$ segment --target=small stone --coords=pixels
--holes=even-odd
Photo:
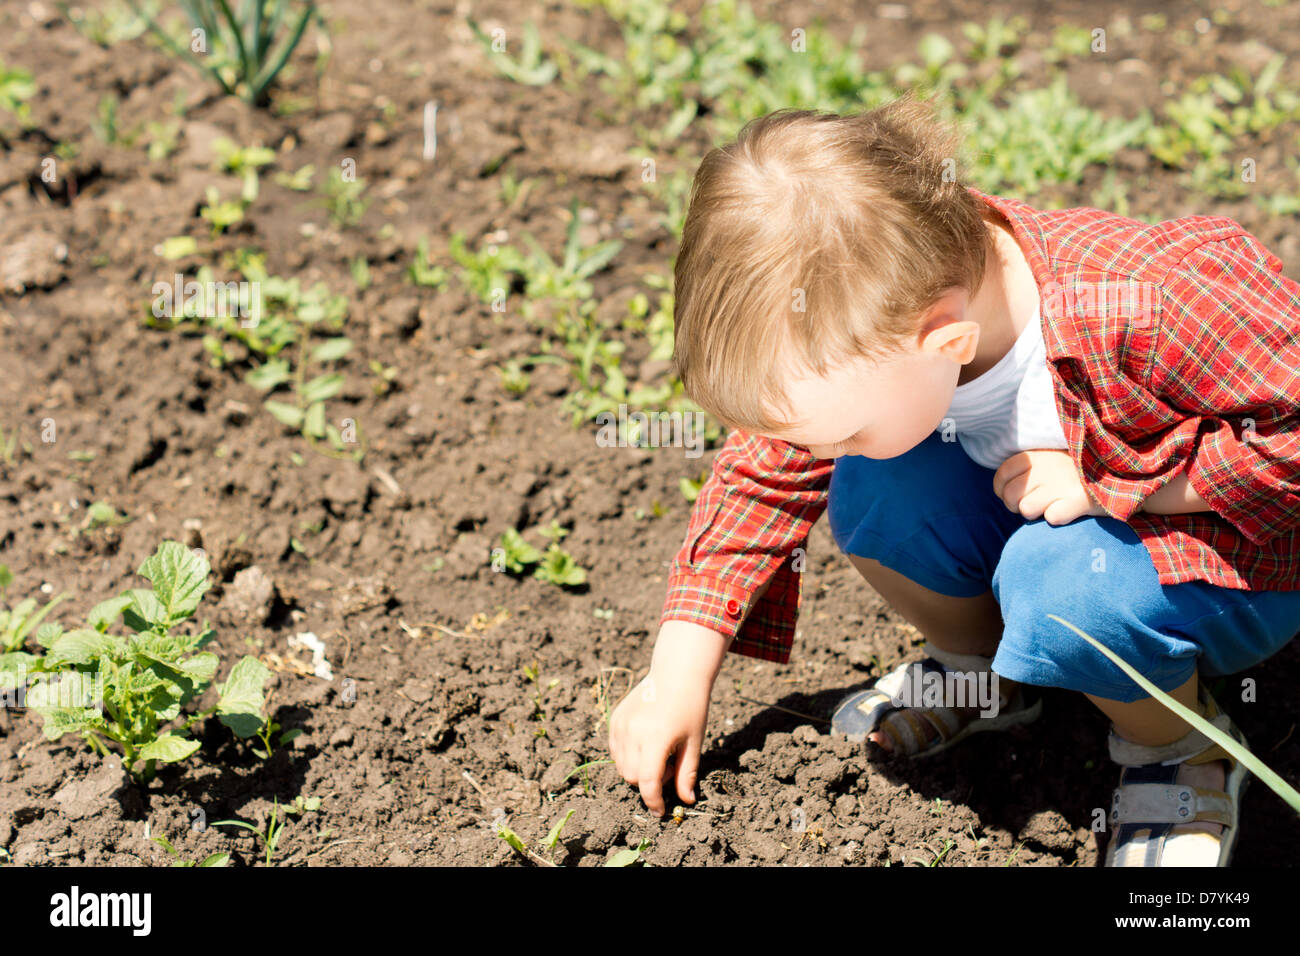
[[[274,583],[258,566],[254,565],[238,572],[227,589],[223,601],[223,606],[235,616],[259,625],[265,622],[269,616],[277,593]]]

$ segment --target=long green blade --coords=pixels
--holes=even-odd
[[[1113,652],[1072,624],[1053,614],[1046,615],[1070,628],[1094,646],[1104,654],[1140,686],[1165,706],[1232,754],[1276,793],[1300,815],[1300,794],[1270,768],[1225,732],[1214,726],[1203,717],[1181,704],[1159,689]]]

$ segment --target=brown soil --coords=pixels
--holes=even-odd
[[[0,150],[0,249],[28,257],[10,267],[27,288],[0,298],[0,427],[17,427],[34,452],[0,468],[0,561],[13,569],[12,601],[46,585],[75,595],[55,616],[66,623],[137,580],[133,572],[164,537],[205,548],[220,580],[201,608],[217,627],[224,668],[249,649],[289,659],[288,637],[311,630],[327,643],[334,681],[279,671],[272,703],[278,722],[306,732],[266,763],[210,720],[199,756],[139,787],[70,738],[47,743],[32,716],[0,710],[0,844],[17,864],[159,865],[169,859],[144,833],[165,834],[189,860],[227,849],[235,866],[260,863],[260,850],[245,831],[190,829],[194,814],[265,822],[273,802],[320,796],[322,807],[289,823],[277,864],[518,864],[522,860],[491,830],[496,815],[533,845],[572,808],[555,861],[591,867],[645,837],[652,865],[866,864],[928,860],[952,840],[943,865],[1097,865],[1100,845],[1089,824],[1119,778],[1105,751],[1106,720],[1080,696],[1050,691],[1038,724],[982,736],[925,765],[878,759],[824,734],[827,726],[742,697],[823,718],[841,696],[914,654],[919,639],[837,553],[824,522],[813,531],[796,658],[787,667],[731,656],[714,690],[696,811],[680,823],[656,820],[609,763],[569,778],[576,765],[608,758],[602,673],[611,707],[649,662],[670,559],[681,542],[690,509],[676,488],[710,461],[633,448],[594,455],[590,431],[572,429],[559,404],[570,383],[545,364],[522,400],[502,390],[493,365],[539,351],[541,338],[523,322],[491,313],[454,281],[443,294],[409,285],[403,274],[422,235],[443,264],[449,234],[529,233],[558,249],[571,196],[595,211],[591,236],[624,238],[623,254],[594,281],[602,312],[620,316],[647,272],[666,273],[674,243],[640,184],[634,136],[594,84],[579,92],[521,87],[493,74],[464,23],[468,3],[334,0],[334,54],[318,82],[305,49],[278,96],[311,97],[311,108],[284,117],[215,95],[204,79],[140,41],[103,51],[56,17],[37,24],[19,2],[0,12],[0,58],[37,76],[36,127]],[[166,236],[207,234],[196,212],[210,183],[231,195],[236,181],[210,170],[215,136],[277,148],[276,171],[355,159],[374,200],[359,227],[342,230],[267,174],[248,220],[218,246],[264,248],[272,271],[349,293],[353,351],[338,411],[362,422],[371,442],[364,466],[319,456],[268,416],[238,371],[211,369],[199,339],[143,327],[151,284],[177,271],[152,251]],[[1297,53],[1300,12],[1250,4],[1225,28],[1187,48],[1138,32],[1127,50],[1071,80],[1088,104],[1117,113],[1160,100],[1160,83],[1259,59],[1249,42]],[[1022,10],[1037,30],[1159,11],[1187,30],[1194,14],[1177,3],[1038,5],[914,2],[908,20],[878,19],[875,4],[760,5],[784,22],[803,23],[813,9],[837,26],[867,23],[866,61],[880,67],[912,52],[919,34]],[[1290,781],[1299,781],[1300,647],[1294,645],[1254,672],[1260,705],[1232,709],[1259,754]],[[1196,211],[1237,217],[1300,275],[1297,230],[1248,203],[1205,202],[1142,156],[1124,158],[1135,212],[1167,218]],[[545,527],[553,519],[574,530],[563,544],[592,574],[577,590],[492,572],[487,556],[501,530]],[[141,148],[107,147],[89,129],[101,96],[119,94],[123,129],[163,118],[178,92],[188,106],[177,154],[150,162]],[[1297,817],[1260,785],[1246,793],[1238,864],[1283,865],[1300,836]],[[480,23],[538,21],[546,34],[613,46],[619,33],[605,18],[566,5],[474,4]],[[55,186],[41,184],[39,163],[61,139],[82,147]],[[513,209],[502,205],[497,164],[542,183]],[[78,534],[88,502],[104,499],[134,520]],[[422,106],[440,103],[437,162],[421,162]],[[275,597],[250,601],[234,575],[256,565],[272,580]],[[369,359],[398,367],[397,388],[380,397],[370,388]],[[1099,170],[1082,186],[1036,196],[1038,203],[1085,204]],[[357,294],[347,267],[360,254],[370,261],[374,285]],[[522,668],[536,661],[545,694],[539,722]],[[632,344],[623,367],[662,376]],[[1029,80],[1044,70],[1032,46],[1023,55]],[[44,418],[58,427],[54,444],[39,441]]]

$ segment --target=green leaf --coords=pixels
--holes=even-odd
[[[101,632],[106,631],[133,602],[132,596],[128,593],[101,602],[93,607],[88,614],[87,619],[92,628]]]
[[[146,631],[158,626],[167,626],[167,608],[152,589],[132,589],[123,595],[130,598],[130,603],[124,610],[124,622],[136,632]]]
[[[201,741],[194,739],[188,739],[174,734],[170,734],[146,744],[138,750],[139,758],[145,760],[155,760],[163,762],[174,762],[186,759],[201,747]]]
[[[193,656],[181,664],[181,671],[197,683],[206,683],[211,681],[215,675],[219,662],[218,656],[210,651]]]
[[[121,639],[95,630],[87,629],[77,629],[61,635],[49,648],[46,657],[47,665],[91,665],[103,654],[122,653],[126,648]]]
[[[315,402],[307,410],[302,428],[303,434],[315,438],[323,438],[326,432],[325,407],[323,402]]]
[[[188,618],[197,607],[203,595],[211,586],[208,580],[210,566],[207,560],[178,542],[165,540],[155,553],[141,565],[138,573],[152,582],[157,596],[166,608],[168,624],[172,624]]]
[[[301,428],[305,414],[302,408],[275,401],[265,401],[264,406],[275,418],[283,424],[296,430]]]
[[[264,723],[261,711],[264,704],[264,685],[271,672],[259,659],[246,655],[235,665],[221,690],[217,708],[218,719],[243,740],[258,734]]]
[[[550,831],[542,844],[545,848],[550,849],[554,847],[558,841],[561,831],[570,818],[577,810],[572,808]]]
[[[336,373],[329,373],[315,378],[303,385],[299,393],[302,403],[307,405],[326,400],[334,396],[341,390],[345,380],[342,374]]]
[[[251,386],[261,391],[268,391],[292,379],[289,362],[283,359],[271,359],[247,373],[244,381]]]
[[[1054,614],[1045,615],[1069,628],[1089,642],[1139,685],[1143,690],[1208,738],[1228,751],[1258,777],[1300,815],[1300,793],[1229,734],[1212,724],[1204,717],[1183,705],[1158,688],[1131,665],[1122,659],[1113,651],[1071,623]]]
[[[611,859],[604,864],[607,867],[626,867],[638,861],[643,851],[650,846],[650,840],[642,839],[637,847],[624,849],[615,854]]]
[[[350,339],[344,337],[330,338],[319,345],[312,353],[311,360],[317,362],[324,362],[337,360],[348,354],[353,344]]]
[[[213,854],[200,863],[198,867],[223,867],[227,866],[229,859],[229,853],[219,853]]]
[[[170,261],[175,261],[196,254],[198,250],[197,241],[191,236],[178,236],[164,239],[156,250],[161,257]]]
[[[521,839],[514,831],[502,824],[498,826],[497,835],[520,853],[526,853],[525,845]]]

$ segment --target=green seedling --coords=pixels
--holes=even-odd
[[[217,169],[242,176],[249,170],[256,170],[275,161],[275,150],[261,146],[242,147],[225,137],[220,137],[213,142],[213,149],[216,154],[215,164]]]
[[[101,9],[74,7],[65,2],[59,2],[57,6],[61,13],[83,36],[105,49],[110,48],[118,43],[136,39],[148,30],[147,21],[133,11],[121,0],[108,0]],[[156,15],[157,3],[149,3],[146,8],[152,15]]]
[[[293,52],[311,21],[321,19],[314,0],[293,4],[286,0],[270,0],[240,3],[236,14],[231,0],[179,0],[193,27],[180,42],[159,24],[152,13],[144,11],[139,0],[129,0],[133,9],[174,56],[188,60],[215,81],[227,95],[237,96],[254,105],[263,106],[269,104],[269,89]],[[193,36],[203,37],[204,48],[200,53],[192,50]],[[286,15],[295,5],[299,10],[286,21]]]
[[[496,835],[522,855],[541,865],[554,867],[559,865],[553,861],[554,849],[558,842],[562,830],[576,810],[571,809],[549,832],[546,838],[541,842],[540,847],[548,851],[546,858],[528,849],[523,840],[511,829],[503,823],[499,822],[494,824]]]
[[[641,862],[643,866],[645,862],[640,860],[641,854],[650,847],[651,841],[644,837],[635,848],[626,848],[620,851],[604,864],[607,867],[625,867]]]
[[[461,267],[460,277],[464,285],[468,288],[485,304],[504,300],[512,285],[512,275],[524,273],[526,260],[518,250],[508,245],[485,244],[478,252],[472,252],[466,247],[464,233],[456,232],[448,241],[449,254]]]
[[[574,196],[569,207],[570,216],[562,258],[557,264],[531,234],[523,233],[523,239],[532,251],[532,258],[524,265],[527,278],[526,294],[531,298],[590,299],[593,290],[587,279],[607,266],[623,247],[622,242],[617,240],[604,241],[583,249],[579,236],[579,202]]]
[[[118,122],[119,99],[112,95],[104,95],[99,101],[97,109],[97,118],[91,121],[92,132],[104,143],[111,146],[117,144],[121,138]]]
[[[547,736],[547,731],[545,726],[546,716],[542,701],[545,694],[559,683],[559,678],[552,678],[543,690],[538,669],[538,662],[534,661],[531,665],[527,665],[522,668],[522,672],[525,678],[532,682],[534,686],[534,693],[532,700],[534,707],[534,712],[530,718],[538,721],[541,725],[535,732],[535,736]]]
[[[283,731],[276,739],[276,743],[272,745],[272,739],[278,732],[282,730],[281,725],[268,716],[256,735],[262,744],[262,748],[253,747],[252,752],[263,760],[268,760],[274,747],[282,747],[303,734],[303,729],[297,728]]]
[[[8,431],[7,436],[4,429],[0,427],[0,460],[3,460],[5,464],[10,465],[14,463],[16,453],[18,438],[18,429],[16,427]]]
[[[186,736],[195,722],[215,714],[240,737],[251,736],[262,724],[262,687],[270,672],[257,658],[246,657],[236,663],[213,708],[186,716],[183,708],[199,697],[213,679],[219,662],[217,654],[200,651],[215,635],[206,623],[197,633],[182,633],[180,629],[193,615],[210,585],[208,561],[176,541],[164,541],[136,572],[153,584],[151,588],[129,590],[90,609],[87,627],[65,632],[57,625],[45,625],[36,635],[45,655],[7,654],[0,658],[0,671],[24,669],[33,674],[26,705],[43,719],[46,739],[55,740],[69,733],[80,734],[93,749],[107,757],[110,742],[120,748],[124,767],[141,781],[153,777],[157,764],[183,761],[200,749],[200,741]],[[119,619],[131,633],[123,637],[109,632]]]
[[[274,177],[274,181],[279,185],[290,190],[302,192],[310,191],[314,180],[315,168],[314,164],[307,164],[293,173],[279,172]]]
[[[0,593],[6,591],[13,581],[13,576],[11,571],[7,565],[0,564]]]
[[[4,655],[0,657],[0,671],[4,670],[4,660],[8,655],[22,652],[28,634],[32,633],[51,610],[68,597],[67,593],[59,593],[39,609],[35,599],[27,598],[10,609],[0,608],[0,644],[3,648]],[[0,587],[6,588],[13,580],[8,568],[4,567],[4,572],[0,579],[3,583]]]
[[[372,282],[371,272],[368,262],[364,256],[359,256],[351,260],[349,268],[355,285],[359,292],[363,292],[371,286]]]
[[[145,136],[147,156],[152,161],[158,161],[166,158],[177,150],[180,128],[180,123],[175,120],[164,122],[148,121],[145,126],[146,132]]]
[[[586,582],[586,570],[577,565],[572,556],[563,551],[555,539],[544,553],[526,542],[516,529],[506,529],[499,540],[499,546],[502,550],[504,568],[514,573],[522,573],[526,565],[537,564],[532,576],[549,581],[559,586],[576,586]]]
[[[417,244],[416,254],[407,272],[408,279],[417,286],[434,288],[440,291],[447,287],[448,273],[443,267],[432,264],[428,257],[428,240],[422,237]]]
[[[307,812],[314,812],[319,810],[322,802],[321,797],[303,797],[300,793],[295,799],[293,803],[288,805],[283,809],[286,814],[297,816]]]
[[[1215,743],[1220,745],[1244,765],[1290,806],[1295,813],[1300,814],[1300,794],[1247,748],[1193,710],[1176,701],[1168,694],[1158,688],[1133,667],[1104,645],[1069,622],[1052,613],[1048,617],[1069,628],[1089,642],[1139,685],[1144,691]]]
[[[941,851],[936,853],[933,849],[924,843],[917,844],[932,854],[933,860],[927,861],[918,858],[914,858],[910,861],[925,867],[935,867],[939,866],[947,855],[955,845],[955,841],[950,839],[946,839]]]
[[[698,497],[699,493],[707,479],[708,475],[708,471],[706,470],[701,472],[697,478],[693,479],[686,477],[679,478],[679,488],[683,496],[688,503],[693,503]]]
[[[107,502],[97,501],[88,506],[86,521],[81,525],[82,530],[92,530],[105,526],[115,526],[127,523],[130,519],[120,514]]]
[[[265,847],[265,865],[270,866],[287,821],[280,818],[277,826],[278,798],[274,798],[267,828],[264,832],[251,824],[242,821],[226,820],[213,822],[212,826],[229,825],[239,827],[252,832]]]
[[[229,860],[229,853],[214,853],[199,863],[181,858],[179,853],[165,837],[153,836],[149,838],[158,843],[170,854],[177,859],[171,865],[175,867],[226,867]]]
[[[31,110],[27,101],[36,95],[37,88],[32,75],[29,71],[17,67],[7,68],[0,59],[0,112],[12,113],[25,129],[32,124]]]
[[[341,169],[331,168],[327,180],[321,188],[321,197],[314,202],[327,208],[332,223],[338,227],[354,226],[360,222],[369,201],[362,198],[367,186],[366,179],[345,176]]]
[[[360,424],[349,419],[337,426],[326,418],[326,403],[342,390],[346,379],[332,368],[352,350],[352,340],[337,334],[319,340],[313,336],[319,331],[338,333],[347,314],[347,298],[331,294],[323,282],[303,291],[297,278],[289,280],[267,274],[263,255],[239,249],[233,260],[246,282],[218,283],[208,265],[198,269],[197,284],[202,293],[185,302],[180,315],[164,321],[167,327],[205,331],[204,345],[215,367],[223,367],[233,360],[225,345],[229,340],[243,345],[256,363],[245,375],[246,383],[267,394],[286,387],[291,391],[292,403],[269,398],[263,405],[279,422],[301,433],[316,450],[328,456],[361,460],[365,453],[365,440]],[[151,314],[145,321],[152,325],[163,324]],[[225,295],[225,306],[216,298]]]
[[[604,764],[610,764],[614,762],[611,758],[602,760],[590,761],[579,765],[562,779],[561,783],[565,782],[576,774],[581,773],[581,779],[584,791],[584,795],[589,795],[590,791],[589,768]]]
[[[558,71],[557,65],[544,57],[541,51],[540,37],[535,25],[530,21],[524,25],[522,46],[518,57],[512,57],[502,48],[504,36],[493,37],[485,33],[473,18],[467,18],[467,22],[478,40],[484,46],[497,70],[503,75],[515,82],[532,86],[545,86],[554,79]]]
[[[231,227],[243,221],[245,217],[245,211],[251,201],[245,199],[246,193],[242,195],[239,200],[223,200],[215,186],[210,185],[205,189],[206,204],[200,208],[200,216],[211,223],[213,239],[220,235]],[[251,182],[256,183],[255,179]]]
[[[512,359],[497,368],[503,389],[513,395],[520,396],[526,393],[530,385],[530,376],[522,368],[517,360]]]
[[[370,360],[369,369],[375,377],[372,387],[375,394],[381,396],[391,391],[398,374],[397,366],[387,366],[378,360]]]

